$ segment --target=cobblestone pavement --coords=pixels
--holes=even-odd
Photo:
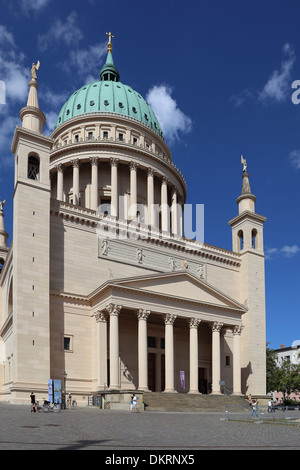
[[[63,410],[59,413],[30,413],[30,406],[18,405],[0,404],[0,450],[93,450],[118,451],[141,450],[165,452],[166,450],[173,451],[185,451],[189,453],[199,450],[258,450],[300,450],[300,411],[295,411],[294,417],[299,419],[294,421],[274,422],[270,420],[264,423],[258,423],[250,419],[250,412],[246,421],[237,415],[232,419],[223,420],[223,413],[171,413],[153,412],[133,413],[122,411],[103,410],[93,407],[85,407],[68,410]]]

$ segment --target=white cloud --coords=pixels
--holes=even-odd
[[[289,157],[293,166],[297,169],[300,169],[300,150],[295,150],[290,153]]]
[[[85,84],[86,83],[99,79],[100,70],[102,66],[102,61],[106,54],[107,50],[107,43],[97,43],[99,44],[92,45],[85,49],[72,49],[69,55],[68,59],[63,65],[64,69],[70,71],[71,67],[75,68],[78,76],[85,80]],[[93,76],[95,72],[97,75]]]
[[[291,74],[296,58],[293,48],[289,43],[286,43],[282,49],[285,58],[282,60],[280,68],[273,71],[266,83],[260,91],[255,90],[245,89],[238,94],[234,94],[229,98],[235,107],[239,107],[247,100],[251,99],[265,104],[274,103],[274,102],[279,103],[286,101],[290,96],[290,88]]]
[[[8,30],[6,26],[2,25],[0,25],[0,45],[4,44],[9,45],[14,47],[15,45],[14,37],[13,37],[12,33]]]
[[[297,245],[290,246],[286,245],[281,250],[281,252],[285,254],[286,256],[290,258],[291,257],[298,253],[300,251],[300,247]]]
[[[56,124],[58,114],[57,113],[53,111],[50,111],[45,113],[46,115],[46,125],[44,129],[44,133],[47,135],[51,135],[52,131],[53,132],[55,124]]]
[[[172,90],[170,86],[166,85],[158,85],[149,90],[146,96],[146,100],[151,106],[161,126],[166,139],[171,141],[179,140],[179,133],[189,133],[192,128],[192,120],[179,109],[177,103],[171,96]]]
[[[266,248],[265,251],[265,258],[269,260],[280,257],[282,255],[283,255],[288,258],[290,258],[294,256],[299,252],[300,252],[300,248],[298,245],[294,245],[290,246],[286,245],[281,248],[275,248],[277,247],[271,248]]]
[[[296,58],[293,50],[290,44],[286,43],[283,47],[283,52],[286,58],[286,59],[282,61],[280,70],[274,70],[271,75],[269,79],[263,88],[259,95],[259,99],[264,102],[267,101],[272,100],[276,102],[282,102],[286,100],[290,95],[290,86],[291,72]]]
[[[78,16],[76,12],[72,11],[66,19],[65,24],[59,18],[54,21],[48,32],[43,35],[38,35],[39,47],[42,51],[48,50],[50,46],[53,46],[53,43],[58,44],[62,44],[69,46],[76,46],[83,37],[83,33],[77,25],[77,20]]]
[[[28,13],[33,12],[37,12],[44,8],[51,0],[20,0],[20,4],[22,11],[28,14]]]
[[[232,95],[230,98],[230,101],[235,105],[233,106],[238,107],[242,105],[246,100],[250,98],[250,99],[255,98],[255,93],[250,90],[246,89],[241,92],[241,93],[236,95]]]
[[[24,54],[16,50],[14,38],[11,32],[4,26],[0,24],[0,79],[5,83],[6,95],[6,103],[12,102],[20,102],[25,100],[28,93],[29,70],[24,67]]]
[[[276,248],[266,248],[265,251],[265,258],[268,259],[272,259],[272,257],[278,253],[278,249]]]

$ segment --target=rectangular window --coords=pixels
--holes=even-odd
[[[77,135],[79,134],[75,135],[75,142],[79,142],[79,135]]]
[[[108,139],[108,131],[104,131],[103,133],[103,137],[104,139]]]
[[[71,335],[65,335],[63,338],[63,343],[64,351],[69,352],[73,352],[73,336]]]
[[[69,337],[64,337],[64,350],[70,351],[71,349],[71,338]]]
[[[88,139],[91,140],[93,139],[93,132],[88,132]]]
[[[230,365],[231,360],[230,362],[230,356],[226,355],[225,358],[225,364],[228,368],[231,364]]]
[[[155,348],[156,346],[156,338],[154,337],[148,337],[148,347],[151,348]]]
[[[119,133],[119,141],[123,141],[123,134],[121,133]]]

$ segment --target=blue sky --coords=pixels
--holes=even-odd
[[[101,0],[72,1],[44,0],[0,0],[0,80],[6,84],[6,101],[0,107],[0,199],[6,199],[5,212],[6,228],[12,238],[13,159],[10,149],[15,125],[20,124],[19,111],[26,104],[31,64],[39,59],[42,65],[38,73],[40,107],[47,116],[46,132],[50,133],[60,109],[70,94],[86,83],[98,79],[106,55],[107,31],[113,32],[113,55],[123,83],[130,85],[151,103],[162,126],[175,162],[185,176],[188,187],[188,203],[205,205],[205,242],[231,250],[231,230],[227,222],[237,214],[236,198],[240,195],[242,180],[241,153],[247,159],[251,188],[257,198],[256,211],[268,218],[265,224],[267,340],[272,348],[279,348],[281,343],[287,346],[300,339],[299,323],[300,313],[300,223],[299,218],[300,196],[300,106],[292,102],[293,82],[300,79],[300,44],[299,25],[300,5],[298,1],[248,1],[198,0],[172,1],[116,0],[109,2]]]

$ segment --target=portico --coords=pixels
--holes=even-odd
[[[239,339],[242,329],[242,316],[246,309],[237,302],[218,292],[206,283],[185,272],[178,272],[169,274],[145,276],[125,281],[109,281],[94,292],[91,297],[95,303],[94,314],[97,331],[97,391],[108,389],[113,390],[134,390],[149,391],[149,380],[148,367],[150,350],[155,356],[155,372],[156,378],[154,391],[199,393],[199,367],[205,360],[207,365],[207,380],[211,385],[210,391],[214,394],[220,394],[220,382],[223,378],[223,365],[222,355],[225,331],[232,344],[232,382],[234,394],[241,395],[241,368]],[[181,293],[180,287],[190,285],[190,298],[170,294],[174,289]],[[163,346],[156,355],[155,344],[149,344],[149,338],[159,337]],[[179,371],[185,371],[185,386],[183,390],[179,383]],[[157,292],[158,282],[162,288]],[[127,345],[130,341],[130,351]]]

